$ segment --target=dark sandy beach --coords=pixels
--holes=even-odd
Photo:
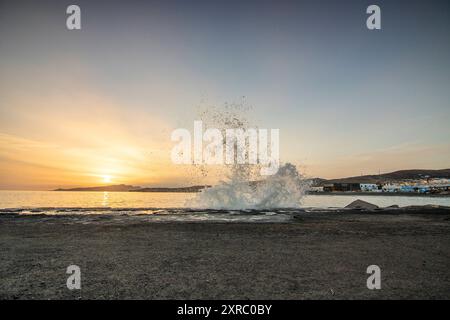
[[[291,223],[193,223],[181,222],[163,223],[149,222],[137,217],[105,217],[91,218],[66,216],[62,217],[20,216],[13,214],[0,214],[0,299],[349,299],[450,299],[450,209],[430,209],[400,210],[367,213],[355,211],[340,213],[318,213],[301,215]],[[82,290],[69,291],[66,287],[66,267],[73,264],[81,267]],[[366,286],[366,267],[373,264],[381,266],[382,290],[368,290]]]

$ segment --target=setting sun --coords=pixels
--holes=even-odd
[[[102,179],[104,183],[110,183],[112,181],[112,177],[109,175],[103,175],[102,178],[104,179]]]

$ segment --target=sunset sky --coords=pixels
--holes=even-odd
[[[251,122],[262,128],[280,128],[281,161],[295,163],[310,177],[332,178],[416,168],[440,169],[450,168],[450,1],[166,1],[0,1],[0,189],[42,189],[122,183],[151,186],[178,186],[200,182],[192,169],[172,164],[170,158],[172,129],[181,128],[192,129],[199,108],[235,103],[251,106]],[[382,30],[371,31],[366,28],[366,7],[375,2],[382,9]],[[69,31],[66,27],[66,9],[71,3],[81,6],[82,29]]]

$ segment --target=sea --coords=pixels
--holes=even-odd
[[[279,222],[290,221],[293,212],[304,211],[312,214],[323,209],[332,210],[342,208],[355,200],[360,199],[384,207],[395,205],[402,207],[409,206],[438,205],[450,207],[450,197],[364,195],[304,195],[299,199],[296,207],[283,208],[279,207],[244,207],[192,206],[199,195],[195,193],[121,192],[79,192],[45,191],[13,191],[1,190],[0,195],[0,214],[33,215],[71,215],[75,216],[86,215],[94,216],[105,215],[122,217],[127,216],[145,216],[148,221],[232,221],[271,222]]]

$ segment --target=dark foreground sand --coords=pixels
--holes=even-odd
[[[62,217],[22,216],[4,214],[0,216],[0,299],[275,299],[345,299],[350,298],[375,299],[379,298],[436,299],[450,299],[450,211],[442,209],[419,210],[366,213],[353,212],[341,213],[322,213],[303,215],[293,223],[227,223],[149,223],[134,217],[125,217],[120,220],[104,216],[88,223],[85,218]],[[380,265],[382,272],[382,290],[371,291],[366,288],[366,267],[372,264]],[[66,267],[74,263],[81,267],[82,290],[69,291],[66,287]]]

